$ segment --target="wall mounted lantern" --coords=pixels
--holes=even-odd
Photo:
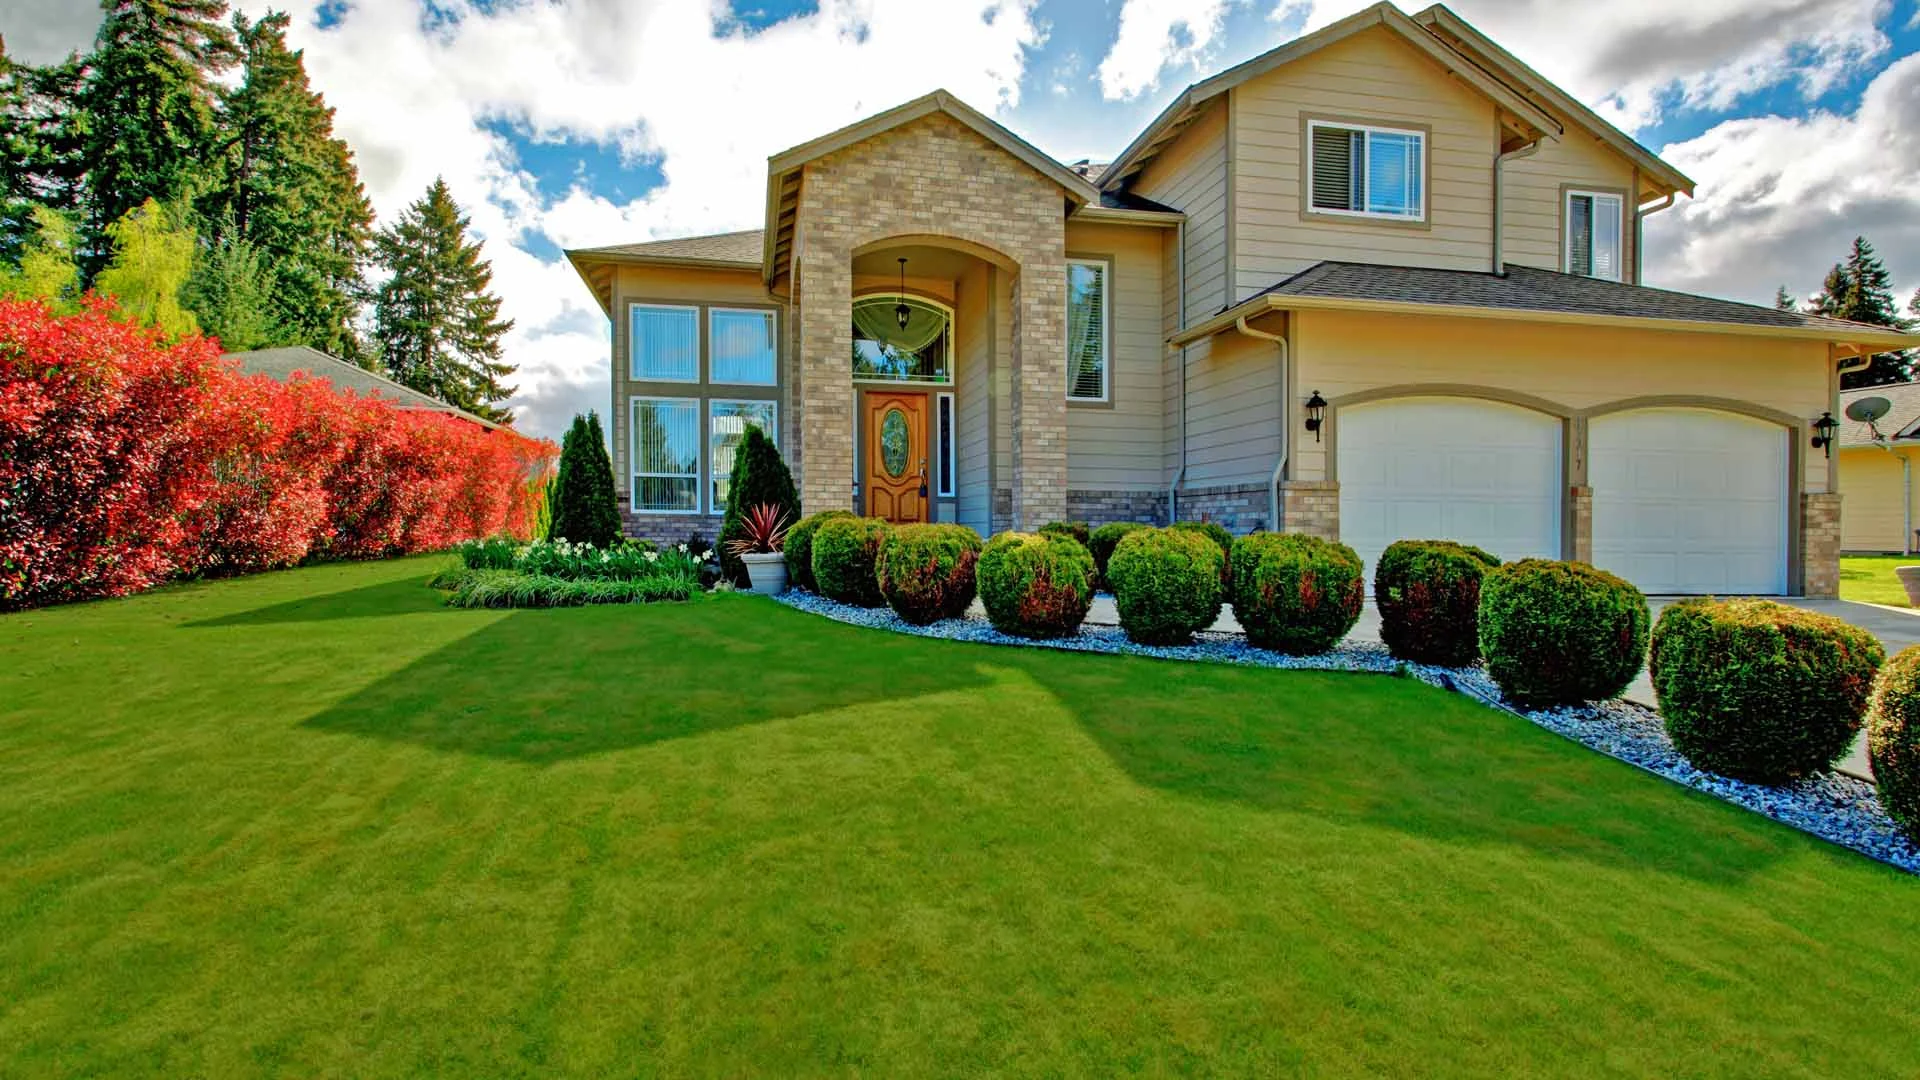
[[[906,257],[899,257],[898,261],[900,269],[900,289],[901,299],[895,304],[894,312],[898,326],[903,331],[907,328],[912,313],[911,308],[905,303],[904,269],[908,261]]]
[[[1316,389],[1305,403],[1307,414],[1305,425],[1306,429],[1314,433],[1316,442],[1320,442],[1325,410],[1328,403]]]
[[[1832,417],[1830,412],[1823,412],[1822,416],[1811,424],[1816,433],[1811,440],[1811,445],[1817,449],[1823,449],[1829,459],[1832,457],[1835,434],[1839,427],[1839,422]]]

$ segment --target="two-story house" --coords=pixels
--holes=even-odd
[[[1870,353],[1912,342],[1885,330],[1642,286],[1641,222],[1693,190],[1692,182],[1440,6],[1410,17],[1384,2],[1188,88],[1109,165],[1059,163],[944,91],[934,93],[770,158],[762,230],[572,251],[568,255],[612,320],[613,461],[631,533],[676,538],[716,527],[734,443],[749,422],[772,432],[796,473],[807,512],[842,507],[899,521],[960,521],[985,533],[1061,520],[1194,519],[1339,537],[1370,560],[1395,538],[1460,538],[1502,555],[1579,558],[1619,572],[1652,593],[1832,594],[1837,586],[1838,494],[1817,421],[1835,407],[1838,373]]]

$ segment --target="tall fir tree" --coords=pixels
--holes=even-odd
[[[193,270],[184,289],[183,302],[197,320],[201,332],[218,339],[226,350],[237,352],[294,342],[274,320],[273,293],[276,279],[256,247],[232,230],[222,239],[212,244],[203,244],[194,256]]]
[[[276,344],[305,344],[351,359],[360,351],[352,321],[365,291],[362,270],[370,254],[373,214],[348,147],[333,134],[333,111],[310,85],[302,53],[287,48],[289,17],[271,12],[255,22],[236,13],[232,30],[241,54],[242,78],[222,96],[207,186],[198,203],[214,244],[245,243],[270,273],[270,311],[263,322],[275,328]]]
[[[443,179],[436,178],[424,196],[405,209],[396,223],[380,232],[375,241],[377,261],[392,274],[374,295],[374,335],[378,357],[390,375],[407,386],[487,418],[509,424],[512,414],[499,406],[515,389],[502,381],[517,369],[502,360],[502,339],[514,323],[499,318],[501,300],[490,291],[491,265],[480,257],[480,244],[467,238],[469,219],[461,213]]]
[[[564,438],[557,472],[551,487],[549,537],[577,543],[589,543],[605,549],[619,540],[621,529],[610,460],[596,411],[576,416]]]
[[[1827,274],[1822,291],[1811,300],[1810,313],[1823,316],[1906,330],[1911,324],[1900,312],[1892,292],[1892,277],[1864,237],[1856,237],[1845,261],[1835,265]],[[1868,368],[1843,376],[1842,387],[1851,388],[1907,381],[1911,377],[1912,353],[1903,350],[1873,355]]]
[[[1784,284],[1778,287],[1774,304],[1775,308],[1782,311],[1797,312],[1799,304],[1796,298],[1788,291]]]
[[[107,229],[150,199],[169,204],[193,196],[203,179],[215,123],[215,79],[238,58],[233,36],[223,22],[228,6],[225,0],[101,0],[105,14],[78,103],[86,115],[85,154],[88,170],[82,200],[83,269],[96,274],[108,260]]]
[[[76,209],[86,169],[84,150],[87,114],[79,107],[79,97],[88,67],[77,55],[57,64],[37,67],[16,62],[0,53],[0,260],[16,259],[38,230],[33,211],[39,206],[68,214]]]

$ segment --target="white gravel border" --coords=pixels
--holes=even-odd
[[[1845,774],[1829,773],[1785,787],[1765,787],[1695,769],[1672,745],[1656,711],[1624,699],[1540,710],[1523,710],[1506,703],[1482,666],[1454,669],[1396,661],[1382,644],[1346,642],[1321,655],[1298,658],[1249,646],[1243,634],[1202,632],[1190,646],[1149,646],[1132,643],[1120,627],[1084,625],[1074,637],[1038,642],[1000,633],[983,617],[971,616],[922,627],[907,623],[887,608],[862,608],[837,602],[796,588],[773,598],[784,605],[843,623],[923,637],[980,643],[1289,669],[1389,673],[1404,672],[1431,685],[1468,696],[1667,780],[1708,794],[1911,873],[1920,874],[1920,849],[1904,837],[1881,807],[1873,784]]]

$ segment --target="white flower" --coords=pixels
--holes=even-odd
[[[658,558],[658,553],[654,551],[647,551],[644,556],[649,563],[657,562]]]

